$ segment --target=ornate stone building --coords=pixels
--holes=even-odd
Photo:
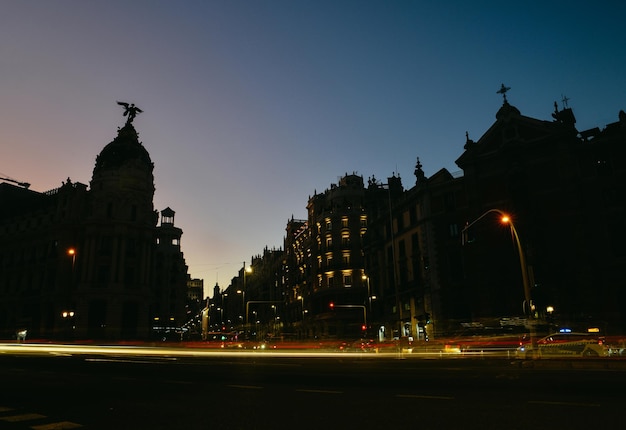
[[[623,274],[626,263],[626,225],[626,167],[622,161],[626,155],[626,114],[620,111],[618,121],[600,128],[578,132],[574,114],[565,101],[561,111],[555,102],[552,122],[523,116],[517,108],[509,104],[505,97],[494,123],[476,143],[468,138],[463,153],[456,162],[465,172],[465,191],[468,204],[468,223],[495,209],[511,214],[525,259],[523,268],[509,227],[502,224],[493,211],[471,227],[467,245],[463,248],[465,297],[472,317],[499,316],[522,312],[522,304],[525,300],[522,271],[527,269],[528,287],[534,315],[586,330],[588,325],[596,325],[609,332],[626,330],[626,285]]]
[[[180,246],[181,230],[173,226],[173,210],[162,211],[162,223],[158,226],[158,216],[153,207],[154,186],[153,163],[131,122],[139,111],[127,109],[128,119],[113,141],[104,147],[96,159],[90,186],[68,180],[59,188],[42,194],[5,183],[0,184],[0,311],[0,328],[5,335],[19,328],[28,328],[30,337],[117,338],[147,338],[153,326],[167,320],[168,325],[178,325],[184,321],[187,272]]]

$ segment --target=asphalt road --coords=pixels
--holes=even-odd
[[[415,358],[410,355],[375,357],[370,354],[349,354],[322,356],[271,356],[262,352],[198,357],[154,354],[78,353],[16,354],[0,353],[0,378],[3,388],[0,395],[0,429],[49,429],[78,428],[101,429],[393,429],[586,429],[602,427],[624,427],[626,420],[624,410],[626,371],[602,361],[521,361],[503,358]]]

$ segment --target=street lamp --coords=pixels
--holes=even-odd
[[[243,330],[245,331],[247,327],[248,323],[248,318],[245,303],[245,290],[237,290],[236,292],[237,294],[241,294],[242,298],[242,310],[241,308],[242,313],[241,318],[241,322],[243,326]],[[244,319],[243,313],[246,312],[246,315]]]
[[[366,282],[367,287],[368,307],[368,311],[370,314],[370,318],[371,320],[372,306],[372,300],[369,276],[363,274],[361,278],[362,278],[362,280]]]
[[[521,269],[523,287],[525,300],[523,308],[526,314],[532,317],[534,310],[534,306],[532,302],[531,295],[528,272],[525,256],[517,231],[511,218],[508,214],[499,209],[490,209],[484,213],[474,221],[466,225],[462,232],[462,244],[466,244],[467,240],[466,236],[469,228],[490,213],[497,213],[500,217],[501,222],[510,226],[511,233],[517,247]]]
[[[243,265],[242,275],[243,279],[243,288],[241,291],[237,291],[238,295],[240,292],[242,295],[242,308],[245,308],[246,315],[245,316],[245,323],[247,327],[248,321],[248,315],[247,306],[245,302],[246,280],[246,273],[252,273],[252,267],[248,266],[246,269],[246,264],[244,260]]]
[[[221,307],[217,307],[216,310],[220,312],[220,325],[223,325],[223,313],[224,309]]]
[[[75,266],[76,252],[75,248],[72,247],[67,250],[67,255],[71,256],[72,260],[71,273],[70,285],[69,286],[70,290],[73,290],[75,287]]]
[[[304,320],[306,309],[305,311],[304,304],[304,297],[300,295],[296,297],[298,298],[297,299],[301,301],[302,321],[304,324]]]
[[[67,254],[72,257],[72,270],[74,269],[76,254],[76,252],[75,248],[70,248],[67,250]]]

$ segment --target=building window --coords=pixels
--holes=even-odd
[[[352,285],[352,276],[350,275],[344,275],[343,280],[344,286],[347,287],[351,287]]]
[[[343,264],[346,265],[350,265],[350,255],[348,252],[347,254],[343,254]]]
[[[109,280],[109,273],[110,269],[109,266],[103,265],[98,268],[97,277],[98,284],[103,287]]]
[[[409,219],[410,225],[414,225],[413,226],[417,224],[417,210],[415,206],[411,206],[409,210]]]
[[[456,207],[455,198],[454,194],[451,192],[449,192],[444,194],[444,202],[445,210],[448,212],[454,211],[455,207]]]
[[[136,289],[137,287],[135,275],[135,268],[131,266],[126,266],[124,274],[124,278],[125,288],[130,289]]]
[[[450,224],[449,227],[450,237],[458,237],[459,235],[459,231],[458,224]]]
[[[138,246],[137,245],[137,241],[134,239],[127,239],[126,244],[126,255],[129,257],[133,257],[137,255],[137,250]]]
[[[342,247],[348,247],[350,244],[350,239],[349,235],[345,235],[343,236],[342,237]]]
[[[341,223],[342,221],[342,228],[348,228],[349,222],[348,224],[348,219],[349,218],[346,217],[342,218]]]
[[[99,252],[100,255],[110,255],[112,254],[113,246],[113,239],[110,237],[105,236],[100,239],[100,243]]]
[[[330,236],[326,237],[326,247],[330,248],[331,246],[332,248],[332,238],[333,237]]]

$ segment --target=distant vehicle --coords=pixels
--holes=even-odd
[[[538,340],[535,345],[521,342],[520,346],[516,351],[516,357],[521,358],[562,357],[605,357],[610,355],[611,349],[608,345],[606,345],[603,338],[596,335],[586,333],[564,332],[559,332],[548,335]]]
[[[378,347],[376,341],[372,339],[361,339],[354,342],[347,347],[344,351],[361,352],[378,352]]]

